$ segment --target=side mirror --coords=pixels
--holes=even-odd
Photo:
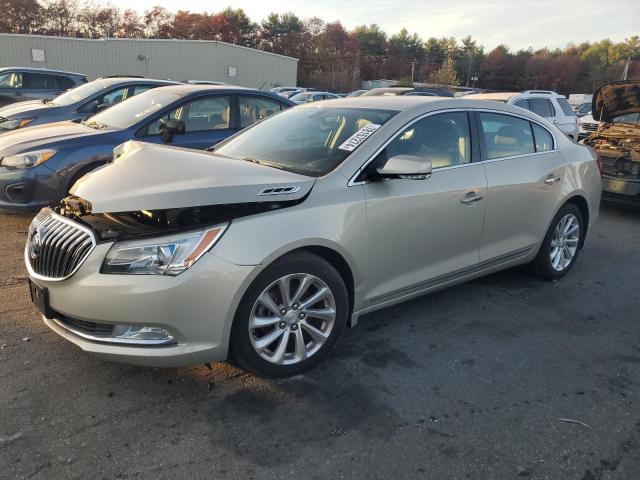
[[[429,178],[432,172],[432,165],[431,161],[422,157],[401,154],[392,157],[388,159],[384,166],[377,168],[377,172],[381,177],[390,178],[397,178],[417,180],[423,180]]]
[[[185,134],[185,125],[184,121],[176,119],[168,119],[163,125],[161,129],[160,135],[162,139],[165,143],[171,143],[175,134]]]

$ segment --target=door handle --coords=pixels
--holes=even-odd
[[[20,92],[16,92],[15,95],[17,96],[21,96],[24,94]]]
[[[464,205],[472,205],[479,201],[483,199],[483,195],[478,194],[475,192],[468,192],[460,201],[460,203]]]
[[[558,182],[561,178],[558,176],[551,174],[544,180],[544,183],[548,185],[551,185]]]

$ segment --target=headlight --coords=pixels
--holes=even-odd
[[[1,158],[0,165],[7,167],[18,168],[30,168],[45,162],[55,155],[56,151],[54,150],[40,150]]]
[[[33,118],[25,118],[23,119],[6,119],[0,122],[0,129],[12,130],[15,129],[27,126],[35,119]]]
[[[102,265],[101,273],[112,274],[137,274],[178,275],[193,265],[202,255],[213,247],[225,231],[227,223],[206,229],[167,236],[119,242],[115,243],[109,251]]]

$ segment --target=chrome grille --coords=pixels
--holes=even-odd
[[[25,259],[29,272],[33,277],[45,280],[63,280],[73,275],[96,245],[92,232],[88,229],[59,215],[48,209],[43,209],[34,219],[30,225],[27,242],[25,249]]]
[[[598,124],[594,123],[583,122],[582,124],[582,128],[586,131],[593,132],[597,130],[598,126]]]

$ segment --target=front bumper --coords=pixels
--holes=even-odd
[[[256,266],[237,266],[221,259],[211,252],[207,253],[190,269],[178,276],[132,275],[111,275],[99,273],[101,264],[111,244],[99,244],[73,276],[63,281],[47,281],[32,279],[37,284],[48,289],[51,310],[72,319],[99,324],[152,326],[166,329],[175,337],[175,343],[166,345],[145,345],[105,342],[82,335],[57,318],[44,318],[45,322],[51,329],[83,350],[106,360],[160,367],[173,367],[226,359],[232,322],[238,305],[256,270]]]
[[[11,169],[0,166],[0,209],[15,210],[34,210],[39,209],[56,201],[64,195],[60,193],[61,188],[58,175],[43,164],[29,169]]]

